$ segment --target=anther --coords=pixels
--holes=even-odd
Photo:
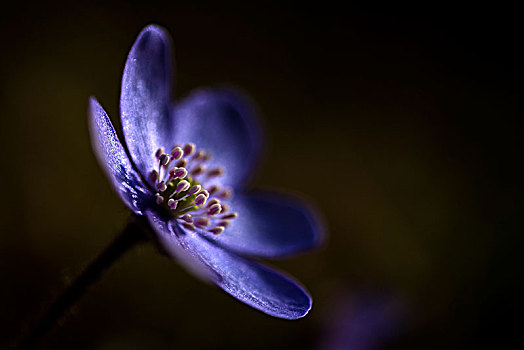
[[[224,227],[228,227],[230,223],[230,221],[222,221],[217,225]]]
[[[184,145],[183,149],[184,155],[189,156],[193,154],[195,149],[195,145],[192,143],[188,143]]]
[[[161,182],[157,184],[157,188],[160,192],[164,192],[167,188],[167,186],[164,181],[161,181]]]
[[[177,184],[176,190],[175,188],[175,193],[183,192],[188,190],[190,186],[190,183],[184,179]]]
[[[156,183],[156,181],[157,181],[159,177],[159,173],[155,170],[154,170],[150,172],[150,181],[154,183]]]
[[[223,199],[230,199],[232,196],[232,190],[228,189],[227,189],[223,191],[222,191],[219,196]]]
[[[155,156],[157,159],[161,157],[160,156],[164,153],[164,149],[161,147],[156,151]]]
[[[201,151],[196,152],[195,156],[194,154],[194,158],[195,160],[199,160],[203,159],[204,155],[204,151],[200,150]]]
[[[229,210],[229,206],[227,204],[221,203],[222,209],[222,213],[224,213],[228,211]]]
[[[170,159],[169,155],[165,154],[161,154],[159,158],[159,162],[161,166],[164,166],[168,164]]]
[[[160,205],[164,200],[164,198],[158,193],[156,193],[155,196],[155,200],[158,205]]]
[[[219,189],[219,186],[215,185],[211,186],[209,189],[209,193],[212,194],[216,193]]]
[[[238,213],[234,212],[234,213],[227,214],[222,216],[222,219],[225,220],[233,219],[238,217]]]
[[[184,155],[184,151],[180,147],[176,146],[178,147],[174,147],[171,151],[171,156],[176,160],[180,159]]]
[[[203,190],[199,193],[205,196],[207,198],[209,198],[210,194],[207,190]]]
[[[209,210],[207,211],[207,215],[215,215],[220,213],[222,209],[221,205],[217,203],[209,207]]]
[[[192,225],[187,223],[184,223],[182,226],[187,229],[192,231],[196,228]]]
[[[196,226],[203,227],[208,226],[210,222],[208,218],[202,217],[196,217],[198,218],[194,218],[194,223]]]
[[[193,195],[199,193],[201,191],[202,187],[199,185],[194,185],[196,186],[192,186],[189,191],[189,195]]]
[[[198,175],[202,173],[203,172],[204,172],[205,167],[203,165],[199,165],[195,167],[191,170],[191,173],[194,175]]]
[[[224,171],[222,168],[213,168],[208,171],[207,175],[210,176],[210,177],[223,175]]]
[[[208,203],[208,207],[212,207],[211,206],[216,204],[220,204],[220,200],[216,199],[217,198],[212,198]]]
[[[167,204],[172,210],[176,209],[178,202],[173,199],[169,199],[167,203]]]
[[[181,217],[182,221],[183,220],[187,223],[192,224],[193,222],[193,218],[190,214],[186,214]]]
[[[178,178],[182,178],[182,179],[186,177],[188,173],[186,169],[182,167],[178,168],[172,168],[169,172],[170,178],[174,178],[174,179]]]
[[[184,157],[183,159],[181,159],[176,162],[176,166],[179,167],[186,167],[188,162]]]
[[[205,204],[207,200],[207,197],[203,194],[199,194],[195,199],[195,205],[199,206]]]
[[[216,235],[217,235],[223,232],[224,231],[224,227],[220,226],[217,226],[207,231]]]

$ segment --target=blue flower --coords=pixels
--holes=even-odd
[[[162,249],[199,277],[213,282],[235,298],[270,315],[287,319],[301,318],[310,310],[312,301],[306,290],[290,277],[250,259],[285,257],[315,247],[321,240],[321,225],[314,212],[305,203],[288,195],[266,192],[246,192],[247,181],[257,165],[262,141],[253,111],[247,99],[237,92],[226,89],[207,89],[195,92],[175,106],[171,101],[171,48],[169,35],[160,27],[152,25],[143,30],[130,51],[123,74],[120,105],[124,137],[130,157],[120,142],[108,116],[96,99],[90,99],[89,116],[93,147],[101,165],[118,195],[135,214],[146,217],[154,231],[155,239]]]

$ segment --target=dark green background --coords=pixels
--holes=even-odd
[[[371,290],[391,297],[402,310],[393,337],[382,346],[390,348],[467,348],[480,345],[500,346],[518,338],[519,325],[511,319],[522,312],[521,270],[522,214],[521,128],[517,128],[522,102],[521,24],[515,9],[446,6],[345,7],[330,5],[286,7],[178,4],[174,1],[167,3],[60,4],[19,2],[1,12],[0,98],[1,121],[0,274],[0,347],[6,347],[122,228],[129,212],[111,190],[92,153],[87,128],[87,99],[95,94],[117,125],[120,81],[126,56],[139,31],[150,22],[164,25],[174,37],[176,64],[176,100],[195,88],[225,83],[240,87],[257,102],[268,139],[267,156],[254,184],[282,188],[304,194],[320,207],[329,227],[329,241],[321,250],[274,264],[298,277],[315,297],[313,311],[304,319],[292,322],[273,319],[239,303],[215,287],[204,285],[148,245],[135,249],[103,276],[66,319],[41,344],[43,348],[108,349],[178,349],[227,347],[231,349],[320,348],[340,296],[366,295]]]

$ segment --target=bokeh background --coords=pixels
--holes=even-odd
[[[149,245],[137,247],[111,268],[39,347],[46,349],[256,349],[279,348],[326,349],[416,349],[469,348],[487,345],[498,348],[515,341],[522,343],[520,323],[513,320],[522,313],[521,262],[523,204],[520,127],[522,86],[521,22],[515,9],[503,7],[464,7],[443,4],[381,7],[321,5],[286,7],[252,3],[248,5],[139,2],[114,3],[67,3],[17,2],[1,12],[0,99],[1,194],[0,199],[0,348],[8,347],[84,267],[116,236],[130,214],[112,191],[91,151],[86,116],[88,96],[96,95],[117,125],[120,81],[126,56],[139,31],[149,23],[161,24],[171,32],[176,50],[176,100],[185,96],[194,88],[226,83],[240,88],[256,100],[267,137],[267,155],[253,185],[282,188],[303,194],[320,207],[331,233],[323,249],[273,264],[292,273],[306,285],[314,297],[314,308],[306,318],[293,322],[274,319],[241,304],[218,289],[203,284]]]

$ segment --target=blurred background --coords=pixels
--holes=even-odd
[[[129,1],[111,4],[19,2],[1,12],[0,98],[1,122],[0,133],[2,195],[0,199],[0,348],[8,347],[84,267],[117,235],[130,214],[111,189],[91,152],[86,115],[88,96],[95,95],[106,108],[116,126],[122,69],[132,43],[144,25],[155,23],[165,26],[174,37],[176,69],[175,99],[183,98],[194,88],[226,83],[241,88],[257,102],[267,138],[267,153],[253,186],[276,187],[301,193],[320,207],[329,228],[329,239],[322,249],[292,259],[271,262],[302,280],[314,297],[314,308],[306,318],[293,322],[274,319],[237,302],[217,288],[204,285],[172,261],[158,254],[150,244],[137,247],[111,268],[39,346],[44,349],[228,349],[300,348],[305,349],[414,349],[471,348],[486,345],[497,348],[522,340],[520,323],[513,320],[522,313],[521,262],[523,200],[520,128],[516,126],[522,105],[521,21],[515,9],[426,5],[378,7],[322,5],[283,7],[252,3],[248,5]],[[307,175],[313,167],[323,169],[321,180]]]

